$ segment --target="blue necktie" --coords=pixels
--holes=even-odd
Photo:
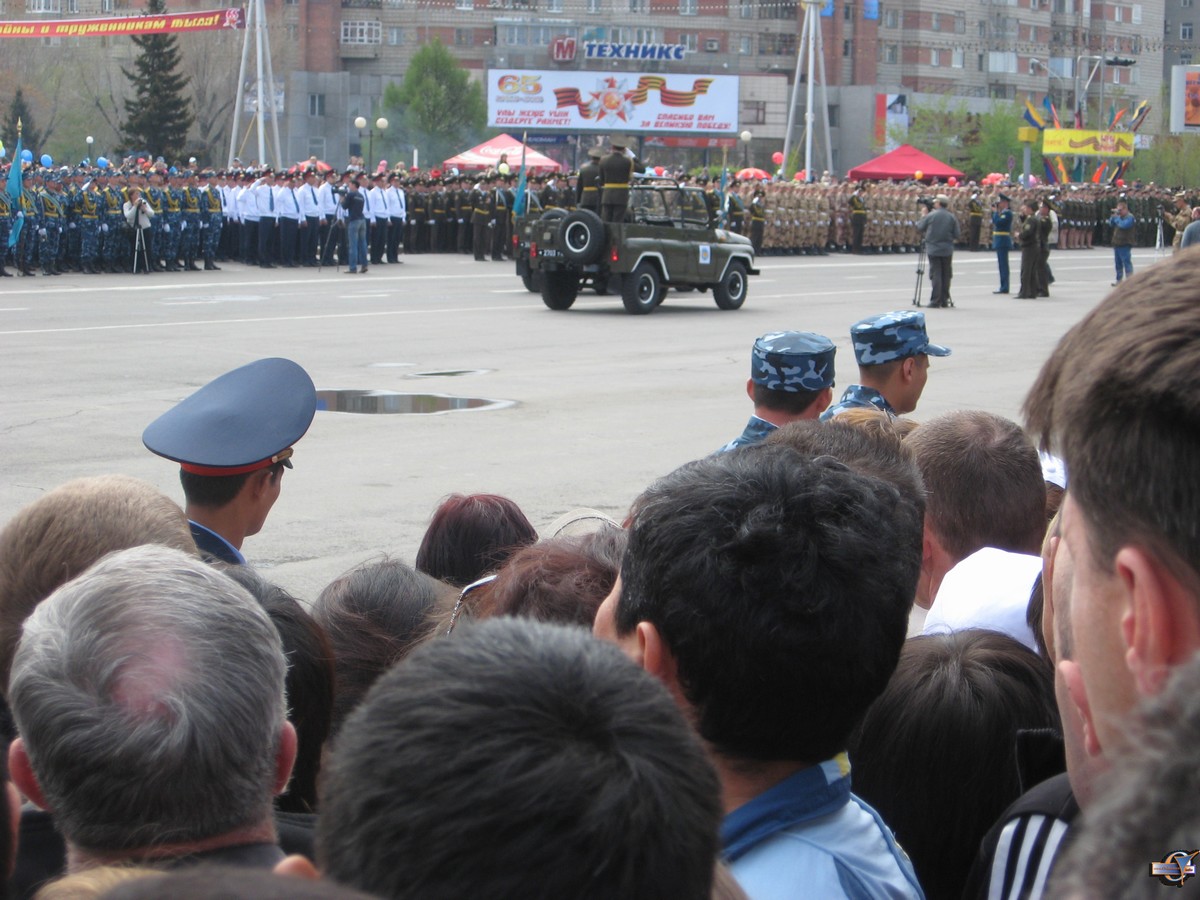
[[[273,194],[273,188],[268,186],[269,209],[272,213],[275,209]]]

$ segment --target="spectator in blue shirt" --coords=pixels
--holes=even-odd
[[[1136,220],[1129,210],[1126,200],[1122,199],[1117,202],[1116,210],[1109,220],[1113,230],[1111,240],[1114,256],[1116,279],[1112,284],[1116,286],[1125,278],[1133,274],[1131,256],[1135,233]]]
[[[348,258],[348,274],[366,273],[368,269],[367,230],[367,223],[364,212],[364,198],[359,189],[360,175],[356,175],[348,182],[346,194],[340,203],[346,211]],[[358,267],[361,262],[361,271]]]

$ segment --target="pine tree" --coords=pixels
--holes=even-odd
[[[23,94],[22,88],[18,87],[14,95],[0,133],[0,138],[2,138],[9,153],[14,152],[17,139],[17,123],[20,118],[22,125],[22,139],[23,147],[31,149],[37,157],[42,151],[43,135],[35,128],[32,115]]]
[[[146,151],[152,158],[161,156],[170,163],[182,158],[188,133],[193,121],[189,97],[184,94],[189,79],[179,73],[180,55],[176,36],[170,33],[131,37],[140,52],[134,62],[134,71],[121,69],[134,88],[134,98],[125,102],[126,119],[121,131],[126,150],[137,152]],[[147,0],[148,15],[160,15],[166,12],[165,0]]]

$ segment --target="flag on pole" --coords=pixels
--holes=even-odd
[[[1032,126],[1040,130],[1044,130],[1047,122],[1042,117],[1029,99],[1025,99],[1025,112],[1023,118]]]
[[[1083,106],[1077,103],[1074,118],[1074,129],[1083,129],[1084,125],[1083,114]]]
[[[1107,167],[1107,163],[1101,163],[1092,177],[1092,183],[1098,184],[1102,181],[1105,170]]]
[[[22,191],[22,164],[21,155],[23,151],[20,124],[18,124],[18,134],[16,148],[10,167],[6,189],[11,201],[13,210],[19,210]],[[23,216],[18,216],[13,222],[8,241],[8,248],[16,247],[24,221]]]
[[[526,163],[526,146],[527,132],[523,132],[522,139],[522,147],[520,168],[513,206],[513,216],[519,216],[524,215],[528,205]]]
[[[1127,108],[1123,108],[1114,114],[1109,124],[1109,130],[1112,130],[1129,109]]]
[[[1061,128],[1060,120],[1057,111],[1054,106],[1049,94],[1044,97],[1043,106],[1048,113],[1047,123],[1052,121],[1055,128]]]
[[[1131,116],[1128,126],[1128,131],[1135,132],[1140,128],[1151,109],[1151,105],[1147,100],[1143,100],[1136,105]]]
[[[1068,174],[1062,157],[1055,157],[1055,163],[1062,183],[1069,183],[1071,179]]]
[[[1050,159],[1043,157],[1043,164],[1047,183],[1053,184],[1057,184],[1059,180],[1057,175],[1051,163]]]

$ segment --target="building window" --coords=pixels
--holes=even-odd
[[[698,0],[679,0],[679,15],[694,16],[698,14]]]
[[[648,4],[647,0],[629,0],[629,11],[632,13],[639,13],[643,14],[647,12],[648,8]]]
[[[951,67],[954,68],[960,69],[964,68],[965,56],[965,52],[962,48],[952,50],[951,55]]]
[[[931,49],[929,63],[933,67],[939,67],[941,64],[941,51],[938,49]]]
[[[388,8],[403,8],[404,4],[404,0],[384,0],[383,5]]]
[[[766,123],[766,101],[744,101],[742,111],[742,123],[747,124],[754,125]]]
[[[753,51],[753,40],[752,36],[744,35],[739,37],[738,42],[738,53],[744,55],[750,55]]]
[[[563,10],[563,4],[562,0],[547,0],[545,7],[545,11],[549,13],[561,13]]]
[[[1180,4],[1182,8],[1191,8],[1193,4],[1192,5],[1192,0],[1181,0]]]
[[[897,10],[893,9],[886,9],[884,17],[884,21],[885,27],[894,29],[899,27],[899,15]]]
[[[853,40],[849,39],[845,39],[843,42],[843,46],[842,53],[843,57],[848,58],[853,56]]]
[[[744,19],[749,19],[754,18],[754,0],[739,0],[738,11],[739,18]]]
[[[101,0],[101,13],[112,13],[115,9],[115,0]]]
[[[60,0],[27,0],[26,12],[31,13],[60,13],[61,9]]]
[[[985,72],[985,54],[979,53],[977,56],[977,72]]]
[[[1185,22],[1180,24],[1180,39],[1186,41],[1191,41],[1194,35],[1193,22]]]
[[[473,0],[455,0],[455,9],[460,10],[474,10],[474,4]]]
[[[602,0],[586,0],[586,11],[590,14],[598,14],[602,12]]]
[[[382,44],[382,29],[380,21],[343,21],[341,29],[341,44]]]
[[[845,21],[853,21],[853,7],[848,1],[843,8],[843,17]]]
[[[1124,7],[1116,4],[1113,8],[1113,20],[1117,23],[1122,23],[1124,20]]]
[[[70,14],[79,14],[79,0],[67,0],[66,5],[66,12]]]
[[[987,70],[992,73],[1011,74],[1017,74],[1017,54],[1013,52],[992,51],[987,54],[988,58]]]
[[[1191,53],[1184,53],[1180,55],[1180,65],[1191,65],[1193,57]]]
[[[308,115],[313,117],[325,115],[325,94],[321,93],[310,93],[308,96]]]
[[[941,16],[935,12],[931,14],[931,30],[935,32],[941,31]]]
[[[474,41],[474,29],[468,28],[455,28],[454,33],[454,45],[458,47],[468,47],[473,45]]]
[[[695,33],[681,33],[679,37],[679,43],[683,45],[686,53],[693,53],[697,52],[698,46],[698,35]]]
[[[897,64],[899,61],[899,52],[898,45],[894,44],[888,44],[884,46],[884,57],[883,61],[888,64]]]

